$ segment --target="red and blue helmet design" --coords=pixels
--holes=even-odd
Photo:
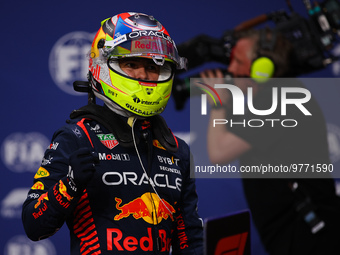
[[[95,95],[107,104],[117,104],[122,108],[134,114],[145,117],[152,116],[161,113],[165,108],[171,94],[174,72],[175,68],[182,69],[186,67],[186,59],[179,56],[175,43],[171,38],[169,34],[162,24],[153,17],[145,14],[132,12],[126,12],[104,20],[93,41],[90,54],[89,75],[91,85]],[[128,58],[130,57],[139,57],[152,59],[156,64],[160,66],[160,73],[157,81],[152,81],[136,79],[130,77],[120,69],[118,62],[120,58]]]

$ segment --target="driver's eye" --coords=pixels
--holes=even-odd
[[[130,68],[136,69],[134,68],[138,68],[137,64],[133,62],[126,62],[122,64],[124,68],[125,67]]]
[[[146,68],[147,70],[151,72],[155,72],[158,73],[160,68],[161,67],[152,64],[150,66],[149,64]]]

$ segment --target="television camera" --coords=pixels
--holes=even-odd
[[[339,0],[325,0],[321,2],[314,2],[313,4],[308,0],[302,0],[307,11],[307,18],[295,12],[289,0],[285,1],[290,11],[289,15],[285,10],[275,11],[267,14],[263,14],[241,23],[233,29],[225,31],[222,38],[214,38],[203,34],[177,46],[180,55],[188,59],[188,71],[200,66],[205,63],[210,62],[216,62],[228,65],[230,61],[231,51],[237,40],[236,34],[241,31],[253,28],[267,22],[274,22],[274,27],[272,29],[282,34],[292,43],[294,54],[294,71],[293,76],[298,76],[304,74],[313,72],[324,68],[339,58],[333,55],[332,50],[338,41],[340,33],[340,4]],[[175,106],[177,110],[183,109],[185,102],[190,95],[190,83],[188,77],[180,78],[184,74],[182,70],[177,75],[174,81],[172,94],[175,101]]]

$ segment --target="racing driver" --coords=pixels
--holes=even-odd
[[[71,254],[170,254],[202,254],[202,223],[197,211],[197,197],[194,178],[190,178],[190,166],[191,154],[186,143],[173,135],[163,118],[159,115],[165,108],[170,97],[175,69],[184,69],[187,61],[179,56],[174,42],[164,27],[153,17],[142,13],[129,12],[119,14],[103,21],[95,37],[89,55],[89,65],[88,82],[75,82],[74,86],[77,91],[85,91],[89,93],[89,104],[72,112],[66,125],[54,132],[50,146],[45,153],[40,167],[34,177],[34,182],[23,205],[22,220],[27,236],[32,240],[37,241],[52,236],[66,222],[70,232],[71,244]],[[96,104],[96,98],[102,101],[102,105]]]

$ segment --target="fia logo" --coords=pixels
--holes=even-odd
[[[38,242],[34,242],[28,239],[26,236],[22,235],[17,235],[10,238],[5,245],[4,251],[4,255],[19,255],[23,254],[30,255],[55,255],[57,254],[56,249],[54,245],[50,240],[46,239],[42,240]]]
[[[49,59],[49,70],[52,78],[55,83],[60,89],[69,94],[74,95],[81,95],[84,93],[79,93],[73,90],[73,82],[76,80],[86,80],[87,75],[89,66],[87,55],[91,48],[92,41],[95,35],[87,32],[72,32],[65,35],[58,40],[53,47],[50,54]]]
[[[17,132],[19,133],[13,133],[6,137],[1,146],[1,158],[5,166],[10,170],[14,172],[36,172],[40,165],[46,148],[48,147],[49,141],[43,134],[37,132],[25,133]]]

